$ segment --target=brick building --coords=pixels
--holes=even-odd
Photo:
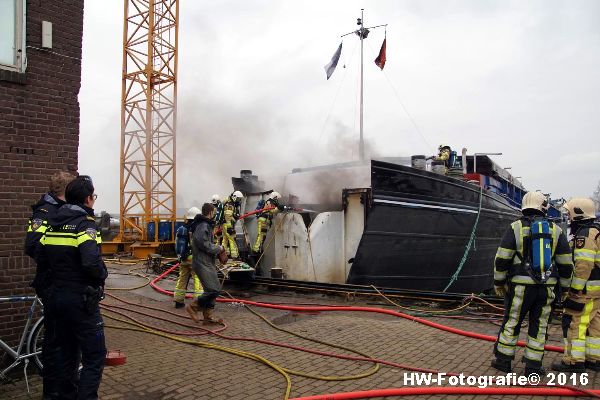
[[[34,263],[23,254],[23,239],[31,207],[48,188],[48,176],[59,170],[77,171],[80,109],[78,99],[81,82],[81,69],[83,14],[84,0],[9,0],[0,2],[0,296],[30,294],[34,293],[29,286],[35,269]],[[12,305],[0,302],[0,337],[13,343],[21,333],[25,318],[24,304],[16,303]]]

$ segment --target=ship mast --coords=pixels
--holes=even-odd
[[[364,39],[366,39],[371,29],[382,27],[387,27],[387,24],[379,25],[366,28],[364,25],[364,9],[361,9],[361,17],[357,19],[357,25],[361,27],[359,29],[341,36],[342,38],[355,33],[360,39],[360,52],[361,56],[360,77],[360,127],[359,150],[359,157],[360,161],[365,161],[364,146],[364,113],[363,109],[364,103]]]
[[[361,54],[360,84],[360,132],[359,149],[359,153],[360,161],[364,161],[364,148],[363,125],[363,90],[364,84],[363,86],[364,79],[363,81],[364,72],[363,74],[364,66],[364,54],[363,49],[364,39],[368,33],[365,34],[364,21],[364,9],[361,9],[361,18],[357,21],[361,25],[359,36],[360,36]]]

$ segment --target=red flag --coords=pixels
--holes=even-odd
[[[386,60],[386,38],[384,38],[379,54],[375,60],[375,64],[382,70],[383,70]]]

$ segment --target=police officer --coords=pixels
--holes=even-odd
[[[103,286],[108,273],[100,253],[101,239],[95,223],[93,207],[96,197],[90,176],[79,176],[67,185],[65,192],[66,201],[48,221],[48,228],[41,240],[35,260],[51,268],[52,274],[47,303],[55,322],[57,339],[62,351],[61,362],[57,369],[61,372],[61,382],[58,389],[58,399],[97,399],[106,353],[103,323],[99,308],[99,302],[103,296]],[[82,367],[78,384],[74,387],[69,377],[78,369],[78,351],[81,351],[81,361]]]
[[[558,225],[544,219],[548,206],[547,200],[541,192],[529,192],[523,197],[522,208],[523,217],[512,223],[503,238],[495,258],[494,279],[494,286],[497,295],[505,298],[505,307],[504,318],[494,348],[495,360],[492,361],[492,366],[500,371],[511,372],[511,362],[514,358],[522,322],[529,313],[529,323],[524,358],[526,375],[533,373],[543,375],[542,362],[548,322],[551,311],[551,305],[555,297],[554,287],[560,280],[560,286],[565,290],[569,288],[572,269],[572,263],[567,238]],[[547,221],[549,233],[546,239],[551,240],[551,253],[554,266],[551,273],[543,279],[532,272],[528,265],[529,255],[532,250],[531,226],[538,221]]]
[[[75,177],[64,170],[52,175],[50,179],[49,191],[41,196],[40,200],[35,204],[31,206],[32,214],[29,220],[24,246],[25,252],[30,257],[35,258],[36,249],[40,245],[40,241],[48,226],[48,218],[54,214],[59,207],[65,204],[65,187]],[[51,399],[57,395],[57,389],[58,369],[50,367],[57,364],[57,359],[60,355],[60,349],[56,343],[55,330],[52,324],[53,319],[48,310],[45,310],[44,327],[44,333],[41,356],[43,365],[48,367],[42,369],[43,385],[43,399]],[[50,276],[49,272],[43,265],[37,264],[35,276],[31,284],[42,303],[46,303],[46,292],[48,288]]]
[[[185,306],[184,301],[188,283],[190,276],[193,280],[194,288],[193,298],[196,299],[202,294],[203,289],[199,279],[192,269],[192,256],[190,242],[190,236],[192,233],[192,226],[194,219],[202,212],[196,207],[191,207],[186,214],[186,221],[185,225],[181,226],[177,229],[176,236],[175,250],[180,262],[179,267],[179,274],[174,291],[174,296],[175,308],[182,308]]]
[[[573,251],[574,269],[571,283],[567,298],[562,304],[565,308],[562,320],[563,333],[565,344],[565,350],[561,360],[553,364],[552,368],[557,371],[570,372],[584,372],[586,368],[596,371],[600,371],[600,225],[595,220],[595,204],[591,198],[572,198],[565,205],[570,222],[570,227],[573,238],[571,244]]]
[[[28,222],[24,248],[27,255],[34,258],[36,250],[41,238],[46,231],[48,226],[48,218],[61,206],[65,204],[65,189],[68,183],[74,179],[74,176],[65,171],[61,171],[51,176],[49,191],[41,196],[40,200],[35,204],[31,206],[32,214]],[[36,270],[36,274],[31,285],[36,291],[37,295],[43,300],[44,289],[48,286],[46,275],[48,271],[41,271],[38,265]]]

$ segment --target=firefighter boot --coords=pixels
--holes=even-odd
[[[207,308],[203,310],[202,309],[204,319],[203,322],[204,325],[215,324],[219,324],[223,323],[223,320],[214,316],[213,314],[215,309]]]
[[[546,376],[546,372],[541,363],[542,362],[533,362],[529,360],[528,360],[523,357],[522,362],[525,364],[524,373],[525,376],[529,376],[532,374],[536,374],[540,377],[542,377]]]
[[[512,371],[511,362],[510,360],[505,360],[497,358],[491,362],[491,366],[496,369],[503,372],[509,373]]]
[[[200,310],[200,309],[196,301],[192,301],[191,303],[185,306],[185,310],[187,311],[190,316],[195,322],[199,322],[200,320],[197,314]]]
[[[594,371],[600,371],[600,362],[596,361],[597,362],[590,361],[586,361],[585,364],[585,368]]]
[[[561,360],[559,360],[552,364],[552,370],[562,372],[585,372],[585,363],[582,362],[578,363],[570,364],[566,364]]]
[[[543,367],[539,367],[531,366],[526,365],[524,371],[524,375],[528,377],[533,374],[535,374],[539,376],[540,377],[544,377],[546,376],[546,372],[544,368]]]

